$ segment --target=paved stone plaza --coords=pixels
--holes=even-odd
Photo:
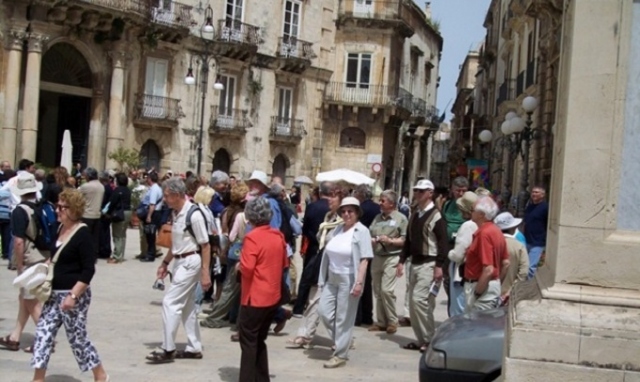
[[[113,381],[135,382],[152,381],[238,381],[240,351],[239,344],[228,341],[231,333],[228,329],[201,329],[204,346],[204,360],[178,360],[171,364],[151,365],[146,363],[144,356],[160,345],[162,320],[160,309],[162,292],[151,289],[159,261],[153,264],[141,263],[132,259],[139,251],[137,230],[129,230],[125,264],[109,265],[103,260],[99,261],[92,285],[93,297],[88,328],[90,337],[97,348],[105,367]],[[400,328],[397,334],[371,333],[360,327],[355,329],[356,349],[350,353],[350,360],[346,367],[333,370],[323,369],[322,363],[331,356],[330,345],[325,329],[321,327],[312,350],[291,350],[285,348],[285,342],[296,330],[300,321],[294,318],[289,321],[281,336],[271,335],[268,340],[270,371],[274,381],[307,381],[322,376],[322,381],[416,381],[418,377],[418,365],[420,353],[400,349],[400,345],[409,342],[414,337],[411,328]],[[91,373],[80,373],[66,340],[63,328],[57,335],[58,344],[49,366],[47,382],[63,382],[92,381]],[[15,324],[17,291],[11,285],[15,273],[6,270],[7,261],[2,261],[0,271],[0,335],[7,335]],[[32,376],[29,353],[0,350],[0,380],[4,382],[29,381]],[[446,318],[446,301],[442,293],[436,311],[436,321],[440,322]],[[33,340],[34,326],[29,322],[21,340],[23,348]],[[404,292],[404,277],[397,286],[398,306],[402,307]],[[184,347],[186,341],[182,328],[177,335],[178,348]]]

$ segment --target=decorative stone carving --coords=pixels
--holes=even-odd
[[[99,20],[99,15],[96,13],[89,12],[85,12],[83,15],[83,20],[81,24],[82,27],[86,29],[91,29],[95,28],[98,24],[100,19]]]
[[[27,33],[23,31],[12,30],[5,34],[5,45],[8,50],[22,50],[24,42],[27,36]]]
[[[62,5],[50,9],[47,15],[48,20],[55,22],[60,22],[65,20],[66,16],[67,7]]]
[[[67,12],[67,18],[65,22],[66,24],[71,25],[78,25],[82,21],[82,17],[83,9],[74,8],[73,9],[69,9]]]
[[[49,37],[45,35],[31,32],[28,36],[28,52],[42,52],[43,49],[46,43],[49,39]]]
[[[115,49],[110,51],[109,50],[108,54],[112,61],[112,64],[114,68],[124,68],[126,64],[126,62],[129,58],[129,55],[123,50],[119,49]]]

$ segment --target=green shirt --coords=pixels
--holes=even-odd
[[[442,213],[447,223],[447,236],[450,243],[454,243],[454,236],[457,232],[460,227],[465,221],[463,217],[456,204],[455,200],[451,199],[446,201],[443,207]]]
[[[406,237],[408,222],[407,218],[397,210],[394,210],[386,217],[381,213],[376,216],[369,228],[372,238],[385,235],[392,238]],[[399,255],[403,248],[403,244],[396,245],[376,243],[374,246],[374,254],[380,256]]]

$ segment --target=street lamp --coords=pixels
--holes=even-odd
[[[527,96],[522,103],[522,107],[527,116],[526,121],[513,112],[507,113],[508,121],[506,117],[501,127],[503,134],[515,137],[511,141],[515,143],[515,152],[521,155],[523,162],[523,169],[521,175],[520,189],[518,197],[517,215],[522,216],[529,198],[528,188],[529,186],[529,158],[530,148],[532,140],[536,138],[534,135],[539,129],[532,129],[532,115],[538,105],[538,100],[532,96]]]
[[[197,164],[196,173],[200,176],[202,158],[204,122],[204,116],[208,81],[209,67],[210,64],[215,64],[216,58],[214,53],[213,38],[214,29],[213,24],[213,10],[209,4],[204,11],[204,22],[200,29],[200,36],[204,46],[204,50],[191,56],[191,60],[185,80],[185,84],[190,86],[195,84],[196,82],[193,72],[193,59],[194,55],[198,57],[201,64],[201,110],[197,152]],[[220,81],[218,76],[213,87],[216,90],[223,90],[224,86]]]

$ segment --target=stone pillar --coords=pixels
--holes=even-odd
[[[87,154],[87,165],[93,167],[100,168],[105,162],[105,146],[104,144],[106,136],[105,131],[105,125],[107,121],[107,107],[105,98],[103,92],[100,90],[94,90],[91,107],[92,107],[91,119],[89,127],[89,132]]]
[[[28,37],[28,49],[23,109],[23,120],[21,132],[21,158],[36,160],[36,151],[38,131],[39,101],[42,52],[44,45],[49,37],[35,33],[30,33]]]
[[[512,293],[505,342],[503,377],[505,381],[640,381],[640,278],[638,274],[640,267],[640,179],[640,134],[640,83],[640,2],[621,0],[582,0],[565,2],[557,107],[546,258],[534,280],[516,285]]]
[[[117,50],[109,53],[112,60],[112,66],[111,87],[109,103],[109,114],[106,145],[106,153],[107,157],[113,151],[122,146],[124,139],[123,134],[123,103],[124,81],[124,70],[126,55],[123,51]],[[106,158],[106,168],[113,168],[117,166],[116,162]],[[104,164],[101,161],[100,165]]]
[[[2,136],[3,142],[1,159],[10,161],[12,166],[16,166],[16,148],[19,95],[20,85],[23,44],[26,34],[18,31],[10,31],[7,36],[6,47],[8,51],[7,69],[5,82],[4,117],[2,132]]]

